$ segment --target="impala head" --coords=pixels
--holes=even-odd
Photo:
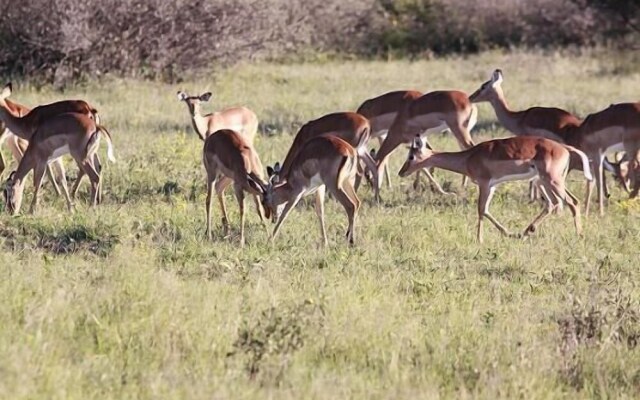
[[[407,159],[403,165],[399,172],[399,176],[405,177],[422,168],[423,167],[418,164],[430,157],[433,153],[432,148],[418,135],[417,135],[409,148],[409,151]]]
[[[614,175],[614,179],[624,188],[627,193],[631,193],[631,186],[630,171],[629,167],[630,162],[626,156],[627,153],[619,152],[614,155],[614,163],[605,158],[604,163],[604,167],[608,170]]]
[[[191,96],[186,93],[187,92],[179,91],[178,90],[177,95],[179,101],[184,101],[187,105],[192,116],[193,114],[199,113],[199,109],[201,102],[205,102],[209,101],[212,96],[212,92],[207,92],[197,96]]]
[[[9,214],[13,215],[17,214],[20,210],[22,201],[23,193],[23,188],[20,181],[16,179],[16,173],[17,172],[13,171],[5,183],[3,190],[3,195],[5,202],[7,210]]]
[[[261,198],[261,202],[265,212],[265,217],[275,223],[280,216],[286,204],[286,200],[284,201],[279,200],[279,197],[275,195],[276,189],[285,183],[276,183],[277,176],[271,167],[268,167],[269,180],[266,184],[258,177],[254,173],[250,173],[247,177],[248,182],[250,187],[260,194]]]
[[[279,162],[276,162],[273,167],[267,166],[267,172],[269,179],[269,181],[274,183],[275,184],[281,183],[281,179],[280,175],[281,171],[281,166]]]
[[[503,80],[503,75],[501,69],[496,69],[489,80],[483,83],[479,89],[469,96],[469,101],[476,103],[481,102],[485,102],[489,101],[496,96],[502,95],[501,84]]]

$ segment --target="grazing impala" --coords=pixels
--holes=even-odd
[[[222,222],[225,236],[228,236],[229,226],[224,197],[224,191],[233,182],[235,193],[239,205],[240,215],[240,243],[244,246],[244,227],[245,223],[244,206],[244,192],[246,191],[254,195],[260,218],[264,222],[264,214],[259,198],[260,193],[253,189],[246,179],[249,173],[261,179],[263,168],[257,153],[250,142],[243,136],[233,130],[223,129],[216,132],[205,139],[203,154],[203,161],[207,174],[206,223],[206,234],[209,240],[212,240],[211,219],[211,202],[214,189],[218,198],[222,213]]]
[[[376,156],[379,173],[382,173],[385,164],[389,155],[399,146],[404,143],[411,143],[416,136],[434,130],[441,130],[449,128],[458,142],[459,146],[464,149],[473,146],[473,142],[470,136],[470,132],[477,120],[477,107],[471,103],[465,93],[458,91],[433,91],[409,102],[396,117],[390,128],[386,138]]]
[[[0,119],[6,126],[6,130],[14,134],[7,137],[13,154],[17,161],[20,162],[27,148],[28,142],[42,123],[54,116],[70,112],[85,114],[99,124],[99,120],[96,109],[90,106],[87,102],[80,100],[67,100],[39,106],[31,109],[6,99],[12,94],[12,84],[8,83],[0,93]],[[50,161],[57,171],[58,179],[66,182],[65,170],[61,159],[57,158]],[[47,172],[57,193],[61,193],[53,174],[47,165]],[[82,176],[82,170],[72,190],[74,196]],[[100,168],[99,159],[96,154],[95,165]]]
[[[603,165],[606,154],[611,151],[624,150],[629,161],[628,168],[628,173],[631,185],[630,198],[636,197],[640,188],[638,172],[640,152],[640,102],[636,103],[627,103],[613,104],[601,111],[587,116],[579,128],[569,133],[566,139],[567,143],[579,148],[587,154],[591,162],[591,168],[595,175],[598,193],[598,198],[600,215],[604,215]],[[586,212],[588,215],[591,195],[593,190],[593,182],[589,182],[587,186],[586,206]]]
[[[34,213],[37,207],[39,190],[46,167],[51,160],[58,158],[68,153],[74,158],[79,167],[89,178],[91,182],[91,196],[93,205],[97,204],[101,178],[94,164],[94,156],[98,149],[100,133],[105,136],[108,146],[108,157],[110,161],[115,162],[110,134],[102,127],[96,124],[94,119],[85,114],[75,113],[65,113],[50,118],[38,127],[37,131],[31,138],[30,143],[16,171],[12,172],[5,186],[4,195],[9,213],[14,214],[18,213],[21,207],[24,187],[24,178],[33,168],[34,172],[34,193],[30,211]],[[62,185],[68,208],[71,212],[73,206],[66,187],[66,180],[62,180]]]
[[[368,120],[359,114],[351,112],[339,112],[326,115],[320,118],[308,122],[300,128],[285,158],[281,168],[276,170],[278,178],[283,178],[289,175],[290,170],[299,151],[313,138],[329,134],[340,138],[348,143],[355,148],[359,158],[365,165],[368,170],[372,173],[372,180],[374,184],[375,198],[379,200],[379,190],[377,168],[375,162],[366,148],[370,137],[370,125]]]
[[[349,225],[346,236],[349,243],[353,245],[355,241],[355,222],[360,204],[353,185],[357,171],[358,159],[357,151],[347,142],[336,136],[328,135],[313,138],[306,142],[299,150],[288,166],[286,174],[281,175],[283,182],[276,183],[273,169],[268,170],[272,176],[268,184],[263,183],[261,179],[251,174],[248,178],[250,184],[261,194],[267,217],[273,216],[277,221],[270,240],[275,239],[281,225],[303,196],[316,192],[316,212],[319,218],[321,232],[324,246],[328,244],[324,220],[324,197],[326,187],[343,206],[348,217]]]
[[[534,179],[547,202],[547,207],[528,226],[523,233],[524,237],[535,231],[538,223],[555,209],[561,206],[561,202],[566,202],[573,214],[577,233],[581,234],[580,212],[575,198],[565,188],[565,178],[571,153],[577,154],[584,165],[584,174],[587,179],[591,179],[587,156],[576,148],[543,138],[524,136],[493,140],[483,142],[469,149],[458,152],[435,152],[427,149],[419,137],[416,138],[409,152],[408,158],[400,171],[399,176],[406,176],[421,168],[434,167],[456,172],[470,177],[479,187],[477,241],[482,242],[482,228],[483,218],[487,217],[502,234],[512,237],[523,236],[512,234],[489,213],[489,205],[497,185],[506,181]]]
[[[245,107],[234,107],[225,109],[219,112],[215,112],[210,114],[202,115],[201,110],[201,103],[209,101],[212,95],[210,91],[198,96],[191,96],[184,92],[180,91],[177,94],[179,100],[184,101],[188,108],[191,118],[194,130],[203,141],[210,135],[218,130],[227,129],[233,130],[241,134],[248,143],[252,144],[258,129],[258,120],[256,114],[252,111]]]

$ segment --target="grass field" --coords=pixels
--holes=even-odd
[[[460,195],[456,198],[411,189],[411,180],[394,176],[406,156],[404,148],[393,155],[394,189],[384,189],[382,206],[374,205],[369,187],[362,188],[356,247],[349,249],[344,238],[346,215],[333,199],[326,204],[330,248],[321,249],[318,224],[310,200],[291,215],[272,247],[249,201],[246,248],[239,249],[237,204],[228,191],[233,238],[222,238],[219,209],[214,203],[215,241],[204,240],[204,169],[201,162],[202,145],[191,129],[185,105],[177,102],[176,90],[215,92],[209,110],[242,103],[257,111],[264,133],[255,143],[265,166],[284,157],[297,126],[331,111],[354,110],[362,100],[389,90],[404,88],[475,90],[497,66],[504,70],[506,95],[514,109],[543,104],[564,107],[582,116],[617,102],[638,100],[640,74],[607,57],[491,53],[473,57],[414,62],[331,62],[295,65],[262,64],[241,66],[177,85],[109,79],[72,88],[63,94],[17,82],[14,100],[33,105],[61,98],[83,98],[95,104],[114,138],[117,162],[105,170],[105,204],[92,210],[86,206],[88,184],[84,185],[76,214],[68,215],[62,198],[56,198],[46,185],[38,214],[10,217],[1,209],[0,224],[0,398],[84,399],[89,398],[323,398],[631,398],[640,396],[640,279],[638,251],[640,205],[615,188],[605,216],[586,219],[584,238],[576,237],[569,211],[546,220],[533,238],[523,241],[504,239],[487,223],[484,244],[475,243],[477,187],[462,188],[459,176],[438,170],[437,178]],[[541,206],[527,203],[525,182],[503,185],[492,204],[492,213],[509,227],[523,229]],[[506,136],[488,105],[481,105],[476,140]],[[438,149],[457,149],[452,137],[436,135],[431,142]],[[570,175],[570,188],[582,195],[584,186],[579,174]],[[32,192],[28,185],[25,208]]]

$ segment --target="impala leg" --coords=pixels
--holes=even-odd
[[[368,152],[364,151],[363,153],[359,155],[362,160],[366,166],[370,171],[372,175],[372,179],[374,186],[375,200],[380,203],[380,195],[379,191],[381,186],[379,170],[377,166],[375,161]]]
[[[96,206],[98,202],[98,192],[100,185],[100,174],[96,171],[94,167],[91,159],[87,159],[82,162],[81,166],[85,174],[89,177],[91,184],[91,205]]]
[[[384,173],[384,169],[387,165],[389,155],[399,146],[403,143],[402,137],[396,133],[392,133],[391,129],[382,143],[380,149],[376,154],[377,169],[378,177]]]
[[[323,184],[316,190],[315,208],[319,221],[323,244],[325,247],[328,245],[328,241],[325,224],[324,217],[324,200],[326,188]]]
[[[258,215],[263,226],[266,227],[266,220],[264,208],[262,204],[260,195],[256,194],[254,194],[255,195],[252,195],[253,199]]]
[[[206,230],[205,235],[210,242],[212,240],[211,219],[211,205],[214,187],[215,179],[210,176],[207,176],[207,194],[205,206],[206,210]]]
[[[233,182],[232,179],[225,176],[219,176],[215,181],[215,190],[220,206],[222,214],[222,222],[224,235],[225,237],[229,235],[229,227],[228,218],[225,201],[224,192],[229,185]]]
[[[329,186],[329,189],[347,213],[347,217],[349,221],[349,228],[347,228],[347,240],[352,247],[355,242],[355,223],[356,215],[360,206],[359,201],[356,197],[356,203],[349,194],[351,185],[349,182],[345,182],[342,189],[334,185]]]
[[[391,177],[389,165],[386,161],[383,166],[383,173],[384,173],[387,185],[387,188],[390,189],[392,188]],[[386,135],[382,135],[384,136],[378,136],[379,146],[380,144],[381,147],[383,142],[386,137]]]
[[[275,239],[283,222],[288,216],[291,210],[295,207],[302,197],[304,193],[298,193],[292,200],[287,203],[282,213],[278,219],[275,225],[270,241],[273,242]]]
[[[343,184],[342,188],[344,192],[347,196],[353,206],[353,213],[349,219],[350,224],[350,228],[347,233],[347,237],[351,245],[355,243],[355,225],[358,211],[360,207],[361,203],[352,184],[350,180],[346,180]]]
[[[629,159],[629,176],[631,184],[631,190],[628,198],[636,198],[640,191],[640,150],[635,146],[627,151]]]
[[[423,172],[427,177],[431,184],[435,189],[438,193],[445,195],[451,195],[455,193],[445,191],[441,186],[435,179],[432,174],[432,170],[425,168],[417,172]]]
[[[489,213],[489,206],[495,192],[495,188],[485,183],[479,185],[478,214],[478,220],[477,239],[481,244],[483,241],[482,232],[483,218],[486,217],[503,235],[511,237],[516,237],[518,236],[511,233],[496,219]]]
[[[240,244],[242,248],[245,243],[244,231],[245,223],[245,219],[244,196],[244,191],[242,185],[238,183],[234,184],[235,195],[238,202],[239,207],[240,219]]]
[[[74,183],[71,190],[71,198],[75,200],[77,193],[78,192],[81,181],[85,174],[82,168],[80,166],[78,174]]]
[[[539,179],[536,183],[538,190],[542,197],[546,202],[546,204],[541,213],[536,216],[532,222],[528,225],[523,234],[524,238],[530,234],[535,232],[538,224],[552,212],[556,208],[558,200],[555,196],[553,192],[550,187],[546,189],[547,184]]]
[[[1,176],[3,172],[6,168],[6,164],[3,156],[1,152],[0,153],[0,176]]]
[[[32,201],[30,209],[30,213],[34,214],[37,208],[39,200],[39,192],[46,169],[46,162],[39,162],[34,169],[34,192]]]
[[[58,158],[50,163],[46,168],[46,174],[54,189],[54,190],[58,196],[62,193],[58,183],[62,184],[62,180],[66,180],[66,176],[64,170],[64,166],[61,158]],[[54,173],[54,169],[56,170]]]
[[[597,161],[596,177],[596,181],[598,194],[598,199],[600,217],[604,215],[604,204],[603,181],[603,163],[604,155],[600,154]]]
[[[59,165],[59,171],[60,175],[62,178],[60,182],[62,188],[62,192],[65,198],[69,212],[72,212],[74,209],[74,205],[72,201],[69,193],[68,186],[66,179],[66,175],[65,171],[64,166],[61,162]],[[50,171],[51,164],[47,167],[47,171]]]
[[[95,153],[93,157],[93,164],[96,171],[100,176],[100,181],[98,189],[98,203],[101,204],[102,202],[103,181],[102,176],[102,165],[99,157],[97,153]]]

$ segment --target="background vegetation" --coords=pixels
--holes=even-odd
[[[53,197],[48,186],[37,216],[8,217],[0,208],[0,398],[86,399],[167,398],[538,398],[637,398],[640,394],[639,300],[637,252],[639,206],[615,189],[605,217],[585,220],[585,237],[576,238],[569,213],[548,218],[534,237],[525,241],[505,240],[487,226],[484,245],[474,243],[477,187],[461,188],[459,177],[439,170],[436,177],[459,194],[456,198],[438,196],[425,189],[415,192],[409,180],[396,179],[393,190],[383,190],[383,205],[373,206],[371,190],[363,187],[356,248],[345,244],[346,216],[333,200],[326,205],[330,248],[319,248],[319,228],[310,202],[293,212],[273,247],[266,243],[267,233],[253,211],[248,217],[246,248],[237,246],[237,208],[230,195],[228,203],[234,228],[232,238],[222,238],[217,207],[215,241],[204,240],[204,172],[200,161],[202,145],[192,131],[185,106],[174,97],[177,89],[215,92],[209,110],[242,103],[257,111],[264,133],[255,143],[265,165],[283,157],[299,124],[325,113],[356,108],[363,99],[397,88],[474,90],[497,67],[504,69],[506,94],[514,109],[540,104],[563,107],[583,116],[617,101],[637,101],[640,76],[634,63],[596,53],[579,55],[514,51],[417,61],[331,61],[295,64],[243,63],[232,69],[174,84],[130,79],[102,78],[66,88],[65,98],[83,98],[95,104],[114,137],[117,161],[105,170],[105,204],[93,210],[86,207],[86,183],[76,214],[68,216],[62,199]],[[524,228],[541,205],[527,203],[526,183],[511,183],[499,189],[492,206],[493,214],[508,226]],[[31,106],[61,98],[53,88],[17,82],[14,98]],[[506,136],[489,106],[481,105],[476,140]],[[456,149],[453,138],[446,134],[431,139],[437,149]],[[392,170],[397,172],[406,155],[404,147],[392,156]],[[582,194],[583,180],[572,174],[569,186]]]
[[[371,57],[426,56],[456,53],[471,53],[497,48],[531,47],[552,49],[581,46],[604,46],[639,51],[640,3],[636,0],[399,0],[107,0],[0,0],[0,75],[24,77],[63,86],[85,76],[112,74],[177,81],[193,70],[206,71],[243,60],[302,58],[318,58],[318,53],[345,56]]]

